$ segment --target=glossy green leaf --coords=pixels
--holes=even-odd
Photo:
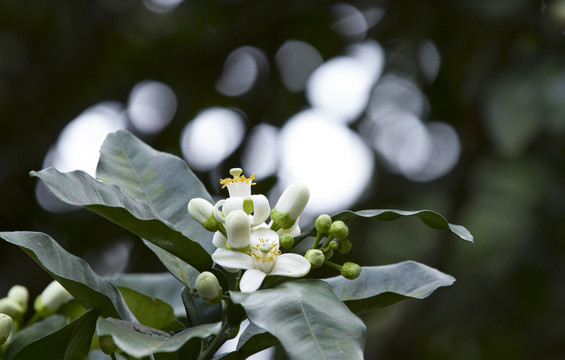
[[[313,281],[296,281],[284,283],[275,288],[248,293],[236,292],[231,292],[231,297],[234,302],[242,305],[252,323],[274,335],[281,342],[291,359],[363,359],[363,351],[366,333],[365,324],[344,305],[334,294],[328,284],[318,280]]]
[[[79,170],[66,173],[61,173],[51,167],[38,172],[31,172],[31,175],[40,178],[57,197],[70,204],[82,206],[112,221],[130,231],[175,255],[200,270],[207,270],[212,266],[213,262],[207,251],[198,243],[189,239],[166,220],[160,217],[149,204],[131,197],[127,194],[117,185],[102,182],[93,178],[85,172]]]
[[[139,273],[117,274],[106,278],[118,287],[127,287],[152,298],[164,301],[172,307],[176,317],[181,317],[185,316],[184,307],[180,296],[183,286],[179,281],[168,272],[162,273]]]
[[[191,292],[188,288],[184,288],[182,292],[182,300],[191,326],[196,326],[207,323],[216,322],[221,320],[222,305],[221,302],[214,304],[210,304],[204,301],[199,297],[197,292]]]
[[[52,315],[29,326],[19,331],[13,335],[3,354],[2,359],[7,360],[13,359],[23,349],[27,346],[32,344],[42,338],[60,329],[66,325],[67,321],[65,317],[61,315]]]
[[[0,237],[22,249],[66,289],[87,309],[97,308],[102,316],[112,316],[130,320],[136,320],[128,308],[117,288],[112,284],[95,273],[85,261],[69,253],[50,237],[46,234],[34,232],[11,232],[6,233],[0,233]]]
[[[172,352],[178,351],[182,347],[189,341],[195,339],[203,339],[213,335],[217,335],[221,328],[221,323],[208,324],[186,329],[171,335],[168,333],[157,329],[126,321],[110,318],[100,318],[97,323],[96,330],[98,336],[106,335],[110,335],[118,347],[129,355],[139,358],[155,353]]]
[[[331,217],[334,220],[341,220],[347,223],[348,222],[358,217],[375,219],[376,220],[390,221],[398,219],[402,217],[409,217],[413,216],[417,217],[421,220],[428,226],[435,229],[448,229],[458,236],[462,239],[468,241],[473,242],[473,237],[469,231],[464,227],[460,225],[449,224],[446,219],[436,212],[429,210],[408,211],[385,209],[370,209],[366,210],[355,211],[345,210]],[[299,237],[303,238],[312,234],[316,231],[312,228]]]
[[[79,318],[49,334],[42,337],[34,341],[29,342],[16,353],[12,353],[11,350],[7,350],[4,360],[52,359],[73,360],[86,359],[88,354],[98,315],[93,308]]]
[[[147,241],[148,240],[143,240],[145,245],[156,254],[159,259],[171,274],[183,284],[189,288],[193,288],[196,278],[200,273],[200,272],[182,260],[178,257]]]
[[[250,323],[248,327],[244,330],[239,339],[237,346],[237,351],[245,358],[265,349],[269,348],[278,344],[279,343],[278,339],[271,334],[265,330],[252,323]]]
[[[340,275],[322,280],[329,284],[336,296],[347,304],[354,313],[362,313],[378,307],[386,306],[398,301],[409,298],[423,299],[440,287],[452,285],[455,279],[451,276],[423,264],[413,261],[406,261],[400,263],[381,266],[363,267],[360,275],[357,279],[349,280]]]
[[[182,327],[182,326],[177,320],[171,306],[160,299],[153,298],[126,287],[120,287],[120,291],[126,303],[139,322],[147,326],[166,331],[176,330]]]
[[[127,131],[120,130],[107,136],[100,150],[100,157],[95,175],[103,181],[116,184],[130,196],[146,203],[162,218],[169,222],[187,237],[199,243],[211,254],[215,249],[211,241],[212,234],[208,232],[188,214],[187,205],[190,199],[200,197],[212,202],[212,199],[201,182],[188,167],[184,160],[171,154],[157,151]]]

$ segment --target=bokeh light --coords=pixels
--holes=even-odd
[[[365,144],[357,133],[329,118],[329,114],[313,109],[307,109],[290,118],[281,130],[280,141],[281,165],[279,171],[279,190],[296,181],[303,181],[311,190],[310,200],[305,210],[305,215],[336,212],[354,204],[362,195],[374,174],[374,161],[373,154],[369,147]]]
[[[279,160],[278,156],[280,151],[279,142],[279,129],[269,124],[261,124],[252,129],[247,139],[242,157],[242,165],[244,169],[252,169],[253,173],[259,178],[265,178],[274,174],[277,169]]]
[[[177,99],[172,89],[168,86],[157,81],[146,80],[135,85],[130,94],[128,104],[128,110],[129,119],[134,127],[142,133],[150,134],[154,134],[164,129],[171,121],[176,111],[177,105]]]
[[[143,4],[147,7],[146,8],[155,13],[162,14],[167,13],[173,10],[183,2],[183,0],[143,0]]]
[[[244,46],[232,51],[225,60],[223,71],[221,76],[216,83],[216,89],[225,96],[240,96],[250,91],[253,87],[261,75],[267,73],[269,69],[269,65],[265,54],[257,48],[249,46]]]
[[[225,108],[215,107],[204,110],[199,113],[192,121],[187,124],[182,132],[180,142],[183,155],[190,166],[199,171],[208,171],[213,169],[232,153],[240,144],[243,138],[245,129],[245,125],[241,114],[233,110]]]
[[[309,75],[319,66],[323,63],[323,59],[318,50],[309,44],[302,41],[294,40],[288,40],[278,49],[275,55],[275,61],[281,77],[281,80],[287,89],[292,92],[299,92],[304,90]]]

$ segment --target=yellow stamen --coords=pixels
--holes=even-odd
[[[234,170],[233,168],[231,172],[233,176],[233,178],[229,178],[221,179],[220,182],[221,186],[222,184],[222,188],[224,188],[230,184],[233,183],[247,183],[247,184],[251,182],[251,185],[256,185],[256,183],[252,182],[255,178],[255,174],[252,175],[248,178],[245,177],[245,175],[239,175],[240,173],[236,171],[232,171]]]

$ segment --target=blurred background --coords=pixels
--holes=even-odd
[[[153,255],[132,235],[96,215],[58,202],[27,172],[53,166],[63,171],[82,169],[94,175],[100,145],[108,132],[125,128],[155,148],[184,158],[214,196],[225,197],[217,180],[228,176],[229,167],[243,167],[245,175],[257,174],[255,193],[268,193],[274,200],[291,181],[301,180],[311,187],[311,201],[301,222],[307,228],[317,214],[368,208],[427,209],[437,210],[452,223],[465,225],[475,236],[475,244],[465,243],[449,232],[429,229],[414,217],[393,222],[356,221],[350,225],[353,250],[348,258],[363,265],[381,265],[413,259],[455,276],[457,282],[422,301],[410,300],[363,315],[368,327],[366,359],[565,359],[565,284],[565,66],[565,1],[487,0],[398,1],[264,0],[145,0],[50,1],[0,0],[0,200],[0,230],[26,230],[46,232],[72,253],[85,258],[99,274],[164,271]],[[21,249],[0,242],[0,296],[16,283],[27,285],[36,296],[50,279]]]

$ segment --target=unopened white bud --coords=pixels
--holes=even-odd
[[[61,284],[56,281],[52,281],[35,300],[34,305],[34,309],[43,317],[50,315],[57,311],[61,306],[70,300],[72,296]]]
[[[250,242],[250,220],[248,215],[244,211],[240,210],[237,210],[232,212],[227,216],[225,224],[226,229],[228,246],[233,249],[243,249],[249,246]]]
[[[198,275],[195,284],[197,290],[201,298],[205,301],[212,304],[216,303],[220,301],[222,296],[222,290],[216,277],[213,273],[206,271]]]
[[[9,315],[2,313],[0,313],[0,346],[6,343],[11,334],[13,326],[13,320]]]
[[[289,185],[283,192],[276,205],[271,212],[271,218],[277,225],[284,229],[288,229],[293,225],[304,209],[309,200],[310,192],[306,185],[300,182]]]
[[[202,226],[209,231],[214,232],[217,230],[217,222],[214,216],[214,206],[206,200],[201,198],[194,198],[189,201],[188,206],[188,211],[191,217],[192,217],[202,225]]]
[[[7,297],[12,299],[14,300],[22,306],[24,310],[27,309],[29,297],[29,292],[27,288],[21,285],[13,285],[8,292]]]

